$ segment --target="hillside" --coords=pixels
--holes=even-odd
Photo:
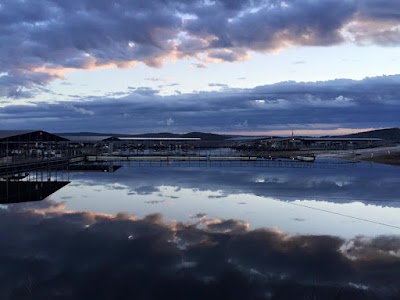
[[[133,134],[128,134],[106,133],[84,132],[79,132],[75,133],[56,133],[57,135],[69,137],[68,136],[114,136],[135,137],[158,138],[200,138],[205,141],[222,141],[230,138],[233,136],[208,133],[196,132],[192,132],[184,134],[177,134],[165,132],[159,133],[155,133]]]
[[[181,137],[186,138],[201,138],[202,140],[215,141],[219,141],[228,139],[232,137],[232,136],[227,135],[223,135],[210,133],[194,132],[192,132],[185,134],[181,135]]]
[[[60,136],[120,136],[117,134],[109,133],[105,133],[89,132],[66,132],[62,133],[53,133]]]
[[[192,132],[184,134],[164,133],[150,133],[144,134],[130,135],[128,136],[137,137],[145,137],[164,138],[201,138],[202,140],[213,141],[221,141],[230,138],[230,136],[210,133],[195,132]]]
[[[379,138],[385,140],[396,141],[400,141],[400,128],[389,128],[387,129],[374,130],[370,131],[357,133],[356,134],[344,135],[341,137],[356,138]]]

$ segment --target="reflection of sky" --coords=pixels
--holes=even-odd
[[[331,234],[349,237],[361,234],[365,235],[398,234],[400,227],[400,194],[398,188],[400,182],[399,169],[395,167],[365,164],[358,164],[353,167],[332,169],[304,168],[300,169],[284,168],[238,167],[160,167],[124,167],[112,174],[102,173],[73,173],[72,183],[52,196],[53,201],[67,201],[67,208],[112,213],[124,211],[142,216],[154,213],[161,213],[166,220],[190,221],[193,216],[200,213],[207,214],[207,218],[240,219],[251,223],[252,228],[265,227],[274,227],[289,233]]]
[[[379,300],[400,299],[400,236],[355,237],[347,239],[326,235],[289,235],[274,228],[252,230],[246,222],[230,219],[208,218],[199,214],[198,219],[188,223],[164,222],[157,213],[141,219],[131,214],[109,214],[68,210],[63,203],[58,203],[48,199],[38,202],[24,203],[0,209],[0,263],[2,267],[0,274],[0,293],[4,299],[84,299],[243,299],[349,299],[356,300],[375,299]]]

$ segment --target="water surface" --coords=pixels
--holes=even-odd
[[[248,163],[230,164],[208,163],[204,166],[191,163],[171,163],[157,167],[139,163],[121,168],[114,173],[70,173],[71,183],[43,201],[0,206],[0,265],[0,294],[6,299],[254,299],[290,300],[297,299],[383,300],[400,299],[400,221],[399,168],[365,163],[328,168],[312,164],[305,168],[268,168]]]
[[[373,236],[383,234],[400,234],[400,172],[398,167],[363,163],[340,167],[274,168],[255,166],[250,163],[233,166],[215,164],[207,167],[179,162],[162,166],[133,163],[120,169],[114,173],[71,173],[72,183],[52,196],[52,200],[66,202],[67,209],[112,213],[125,212],[143,217],[149,214],[161,213],[166,221],[173,220],[190,222],[197,218],[210,218],[235,219],[247,222],[251,228],[273,227],[291,234],[325,234],[349,237],[360,235]]]

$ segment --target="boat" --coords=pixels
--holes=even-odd
[[[297,160],[307,162],[314,162],[315,160],[315,156],[313,155],[299,155],[295,157]]]

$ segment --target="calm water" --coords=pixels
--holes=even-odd
[[[72,183],[53,195],[50,199],[60,202],[66,202],[66,209],[112,213],[125,212],[143,217],[149,214],[161,213],[165,221],[177,221],[194,222],[196,218],[207,219],[233,219],[247,222],[251,228],[272,227],[290,234],[325,234],[352,237],[358,235],[373,236],[383,234],[400,234],[400,168],[396,167],[363,163],[335,168],[277,168],[257,167],[245,163],[238,167],[225,165],[221,167],[216,164],[210,167],[200,167],[181,162],[157,168],[153,163],[152,167],[135,164],[125,166],[114,173],[75,173],[71,175]]]
[[[43,201],[4,206],[0,207],[0,299],[184,299],[281,299],[399,300],[400,293],[400,168],[363,163],[339,168],[276,168],[256,167],[252,165],[200,167],[182,163],[170,164],[164,167],[146,166],[126,166],[113,173],[72,173],[70,184]]]

